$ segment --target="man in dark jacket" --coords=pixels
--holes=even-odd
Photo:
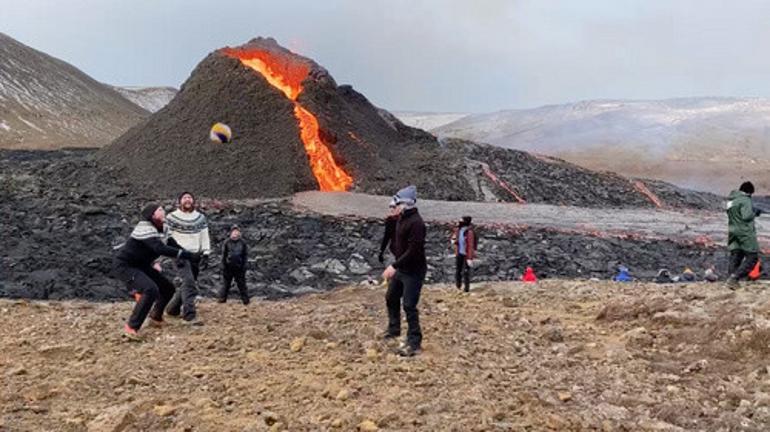
[[[464,216],[454,231],[452,235],[451,241],[455,248],[456,262],[456,268],[455,279],[457,288],[460,290],[464,281],[464,291],[469,293],[471,270],[475,257],[476,247],[477,243],[475,233],[472,226],[472,218],[469,216]]]
[[[759,249],[754,220],[762,211],[753,207],[751,197],[754,192],[754,185],[750,182],[744,182],[739,189],[731,192],[726,207],[728,219],[728,249],[730,253],[729,275],[727,281],[727,287],[733,290],[739,287],[739,281],[747,277],[758,261],[758,253]]]
[[[167,243],[161,234],[166,213],[159,205],[151,204],[143,209],[141,215],[142,219],[135,227],[127,241],[117,249],[113,265],[113,274],[127,286],[137,299],[136,303],[129,319],[124,328],[125,336],[135,340],[140,338],[138,332],[149,313],[154,325],[162,325],[164,308],[173,296],[175,289],[173,283],[153,267],[154,261],[163,256],[194,261],[200,260],[200,255],[188,252],[180,248],[172,239]]]
[[[396,260],[393,264],[387,267],[383,273],[383,278],[389,281],[386,299],[389,318],[389,324],[385,337],[389,339],[399,337],[401,329],[400,312],[402,298],[408,326],[406,344],[400,349],[399,354],[403,356],[414,356],[420,352],[422,337],[417,306],[427,270],[425,250],[426,227],[416,207],[417,198],[415,186],[410,186],[399,191],[394,198],[397,205],[401,207],[401,214],[396,225],[394,249]]]
[[[245,305],[249,304],[249,300],[245,277],[248,254],[247,246],[241,235],[241,231],[237,225],[232,225],[229,237],[224,243],[222,249],[223,288],[218,300],[221,304],[226,302],[233,279],[235,279],[240,295],[242,303]]]
[[[384,263],[384,253],[387,248],[395,257],[394,246],[395,248],[395,243],[394,239],[396,227],[400,212],[400,208],[396,203],[394,199],[389,204],[389,213],[385,220],[385,230],[380,247],[380,251],[378,255],[378,259],[381,264]]]

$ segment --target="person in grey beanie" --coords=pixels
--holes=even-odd
[[[427,264],[425,250],[426,229],[425,224],[417,209],[417,192],[415,186],[409,186],[397,192],[394,198],[395,204],[401,208],[401,214],[396,225],[394,239],[394,248],[395,262],[386,268],[382,276],[389,281],[386,297],[389,323],[384,338],[389,339],[400,337],[401,328],[401,319],[400,312],[402,301],[408,327],[406,342],[399,351],[399,356],[413,356],[421,352],[422,333],[419,321],[419,313],[417,307],[427,270]]]

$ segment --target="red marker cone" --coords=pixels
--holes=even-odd
[[[527,267],[524,274],[521,279],[524,282],[529,283],[533,283],[537,282],[537,278],[535,274],[533,269],[531,267]]]

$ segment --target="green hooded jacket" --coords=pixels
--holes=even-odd
[[[730,251],[735,250],[742,250],[746,252],[758,252],[759,248],[754,221],[755,217],[755,213],[752,205],[751,196],[741,191],[735,190],[730,193],[726,207],[728,218],[728,248]]]

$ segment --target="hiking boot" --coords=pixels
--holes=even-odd
[[[227,299],[225,298],[217,298],[217,303],[226,303]]]
[[[408,345],[398,350],[398,355],[402,357],[412,357],[417,355],[421,353],[421,348],[419,347],[414,347],[410,345]]]
[[[734,291],[740,287],[740,284],[738,280],[735,276],[732,275],[727,278],[725,285],[728,289]]]
[[[133,341],[141,341],[142,339],[141,335],[138,332],[138,331],[132,328],[127,324],[126,325],[125,323],[124,328],[123,336],[127,338],[128,340]]]
[[[148,318],[148,326],[151,327],[158,328],[162,328],[166,326],[166,323],[162,320],[156,320],[152,318]]]
[[[190,326],[202,326],[204,323],[196,317],[194,318],[189,320],[185,319],[181,320],[182,324]]]

